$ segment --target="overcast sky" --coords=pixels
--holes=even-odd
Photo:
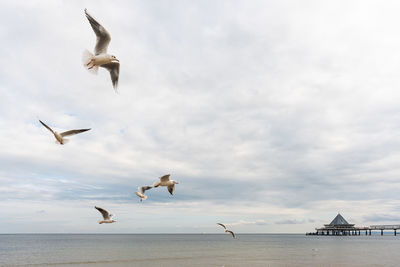
[[[400,4],[396,1],[245,1],[18,1],[0,1],[0,54],[2,65],[0,72],[0,233],[36,232],[147,233],[222,232],[215,222],[227,223],[235,232],[286,233],[304,233],[331,221],[339,211],[349,222],[359,225],[400,223],[400,29]],[[108,51],[121,61],[119,94],[114,93],[108,72],[102,68],[96,77],[82,67],[81,58],[84,49],[94,50],[95,35],[84,15],[84,7],[110,32],[112,39]],[[148,191],[148,199],[141,204],[134,193],[138,186],[151,184],[166,173],[179,182],[172,197],[164,187]],[[55,144],[51,133],[41,126],[39,118],[58,131],[82,128],[93,128],[88,132],[71,137],[71,141],[63,146]],[[100,214],[93,208],[96,204],[115,214],[117,224],[99,225]]]

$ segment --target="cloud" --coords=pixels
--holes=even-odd
[[[400,188],[398,159],[400,149],[398,117],[400,59],[397,52],[400,42],[397,26],[400,22],[397,3],[382,5],[372,1],[328,2],[311,1],[306,7],[294,1],[279,2],[205,1],[195,3],[180,1],[161,2],[121,1],[114,3],[47,1],[22,4],[4,0],[0,5],[0,31],[4,61],[8,67],[0,70],[1,113],[0,124],[0,201],[6,204],[2,210],[10,223],[2,226],[2,231],[42,231],[42,222],[27,224],[20,218],[32,221],[33,211],[45,210],[43,221],[63,224],[65,231],[91,231],[87,225],[95,219],[87,215],[96,203],[111,207],[129,221],[134,222],[129,212],[144,213],[143,205],[158,211],[145,216],[148,222],[141,228],[127,224],[113,231],[142,232],[211,231],[217,221],[235,222],[239,231],[304,232],[314,228],[316,223],[329,223],[339,210],[355,222],[396,219],[397,195]],[[80,57],[84,48],[93,49],[95,36],[83,13],[85,6],[112,35],[109,51],[121,60],[120,94],[114,94],[108,73],[101,69],[97,76],[90,75],[81,65]],[[138,186],[151,184],[167,172],[180,182],[172,198],[164,188],[148,190],[149,199],[142,203],[133,195]],[[39,118],[58,130],[89,127],[92,131],[72,137],[66,146],[57,146],[48,131],[38,123]],[[82,221],[70,222],[56,210],[60,206],[83,217]],[[160,216],[165,224],[159,226]]]
[[[302,224],[306,221],[302,220],[299,221],[294,219],[293,220],[291,219],[288,219],[286,220],[276,221],[275,224]]]
[[[241,220],[236,222],[225,224],[231,226],[235,226],[252,225],[256,225],[260,226],[268,224],[263,220],[259,220],[251,221]]]
[[[400,220],[400,215],[390,214],[370,214],[372,215],[365,216],[364,219],[365,221],[370,222],[377,222],[385,224],[387,224],[391,222],[395,222],[397,224]]]

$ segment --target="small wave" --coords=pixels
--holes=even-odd
[[[136,259],[114,260],[107,260],[89,261],[91,260],[86,261],[82,261],[60,262],[42,263],[26,264],[4,265],[0,266],[1,267],[25,267],[44,266],[48,266],[69,265],[85,265],[94,264],[92,265],[101,264],[109,264],[128,263],[132,263],[137,262],[135,263],[154,261],[165,261],[186,260],[195,259],[195,257],[174,257],[166,258],[168,257],[164,258],[154,258]]]

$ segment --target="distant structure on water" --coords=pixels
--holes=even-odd
[[[365,231],[365,235],[371,235],[371,230],[380,230],[382,236],[384,230],[394,230],[394,235],[397,236],[397,229],[400,229],[400,225],[373,225],[369,226],[356,227],[355,224],[350,224],[344,219],[339,212],[338,215],[334,218],[330,224],[325,224],[324,227],[316,228],[316,232],[310,233],[306,233],[306,235],[319,235],[334,236],[361,235],[361,231]]]

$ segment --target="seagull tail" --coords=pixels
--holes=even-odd
[[[98,70],[98,66],[97,66],[92,63],[92,58],[93,60],[94,55],[86,49],[85,49],[82,56],[82,62],[84,67],[90,72],[94,74],[97,74]]]

